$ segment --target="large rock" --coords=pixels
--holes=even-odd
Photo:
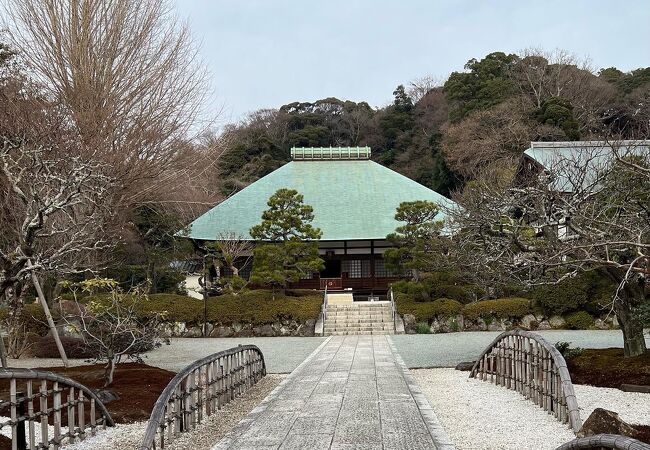
[[[552,328],[555,329],[561,329],[565,327],[566,326],[566,322],[564,318],[560,316],[556,315],[555,316],[551,316],[549,319],[549,323]]]
[[[437,318],[433,320],[430,326],[430,333],[442,333],[457,332],[462,330],[463,322],[462,316],[453,316],[445,318],[439,319]]]
[[[548,330],[552,329],[552,328],[548,320],[543,320],[541,321],[540,321],[537,327],[538,332],[539,331]]]
[[[539,322],[536,317],[532,314],[528,314],[521,318],[520,323],[521,327],[522,327],[529,330],[535,330],[539,327]]]
[[[404,322],[405,330],[407,334],[415,334],[416,330],[416,318],[414,315],[408,314],[404,314],[403,317]]]
[[[101,401],[101,402],[105,404],[111,402],[111,401],[115,401],[120,399],[119,395],[113,390],[111,389],[99,389],[94,391],[95,393]]]
[[[601,319],[596,319],[594,322],[594,328],[601,330],[606,330],[610,328],[610,326],[608,323]]]
[[[596,408],[585,422],[577,434],[578,437],[592,436],[598,434],[615,434],[627,436],[636,439],[641,437],[640,431],[633,425],[631,425],[622,420],[617,413],[601,408]]]
[[[216,326],[212,332],[210,337],[230,337],[234,334],[232,329],[230,327],[222,326]]]
[[[270,337],[275,335],[274,331],[271,325],[269,324],[264,324],[266,325],[259,326],[254,328],[253,330],[255,334],[255,335],[259,336]]]

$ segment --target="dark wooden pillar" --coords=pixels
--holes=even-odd
[[[374,240],[370,240],[370,264],[371,286],[374,291],[375,285],[376,287],[375,270],[375,263],[374,244]]]

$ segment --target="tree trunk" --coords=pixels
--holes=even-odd
[[[626,357],[637,356],[645,353],[647,349],[642,323],[633,313],[630,303],[625,296],[615,302],[615,310],[618,321],[623,334],[624,344],[624,354]]]
[[[148,294],[156,294],[156,275],[155,264],[153,261],[149,261],[147,265],[146,274],[148,285]]]
[[[32,269],[31,274],[31,278],[47,320],[49,327],[58,349],[63,364],[66,369],[69,365],[67,357],[52,316],[50,312],[49,308],[36,273]],[[28,267],[31,267],[31,261],[28,261]]]
[[[116,365],[115,357],[109,357],[107,366],[105,372],[104,377],[105,381],[104,388],[111,386],[113,382]]]

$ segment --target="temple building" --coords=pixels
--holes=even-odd
[[[394,219],[397,207],[403,202],[425,200],[446,206],[453,206],[452,201],[432,190],[371,160],[371,149],[367,147],[349,148],[292,148],[291,161],[228,198],[191,223],[188,237],[197,241],[213,241],[230,235],[245,240],[253,240],[248,231],[260,221],[270,196],[282,188],[294,189],[304,196],[304,203],[313,207],[314,218],[312,225],[323,231],[318,250],[326,264],[323,272],[310,274],[293,285],[294,288],[339,290],[351,290],[357,295],[383,295],[391,283],[406,276],[386,268],[382,255],[390,245],[385,238],[401,224]],[[250,265],[240,270],[240,275],[247,279],[251,269]],[[445,217],[441,211],[440,220]]]

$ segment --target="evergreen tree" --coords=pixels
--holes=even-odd
[[[318,241],[322,235],[321,230],[310,225],[314,217],[312,207],[303,203],[303,196],[294,190],[283,188],[272,195],[267,203],[269,207],[262,215],[262,222],[250,230],[250,235],[259,242],[254,252],[253,270],[251,276],[252,282],[285,289],[289,282],[295,282],[306,275],[322,270],[324,263],[318,252]]]
[[[387,240],[395,246],[385,251],[384,257],[388,266],[397,269],[409,269],[413,271],[414,277],[417,281],[420,271],[428,270],[433,266],[432,259],[443,253],[443,243],[440,237],[443,225],[443,221],[435,219],[439,212],[439,208],[435,203],[428,201],[415,201],[411,202],[402,202],[397,209],[395,219],[406,224],[396,228],[396,232],[387,236]]]

